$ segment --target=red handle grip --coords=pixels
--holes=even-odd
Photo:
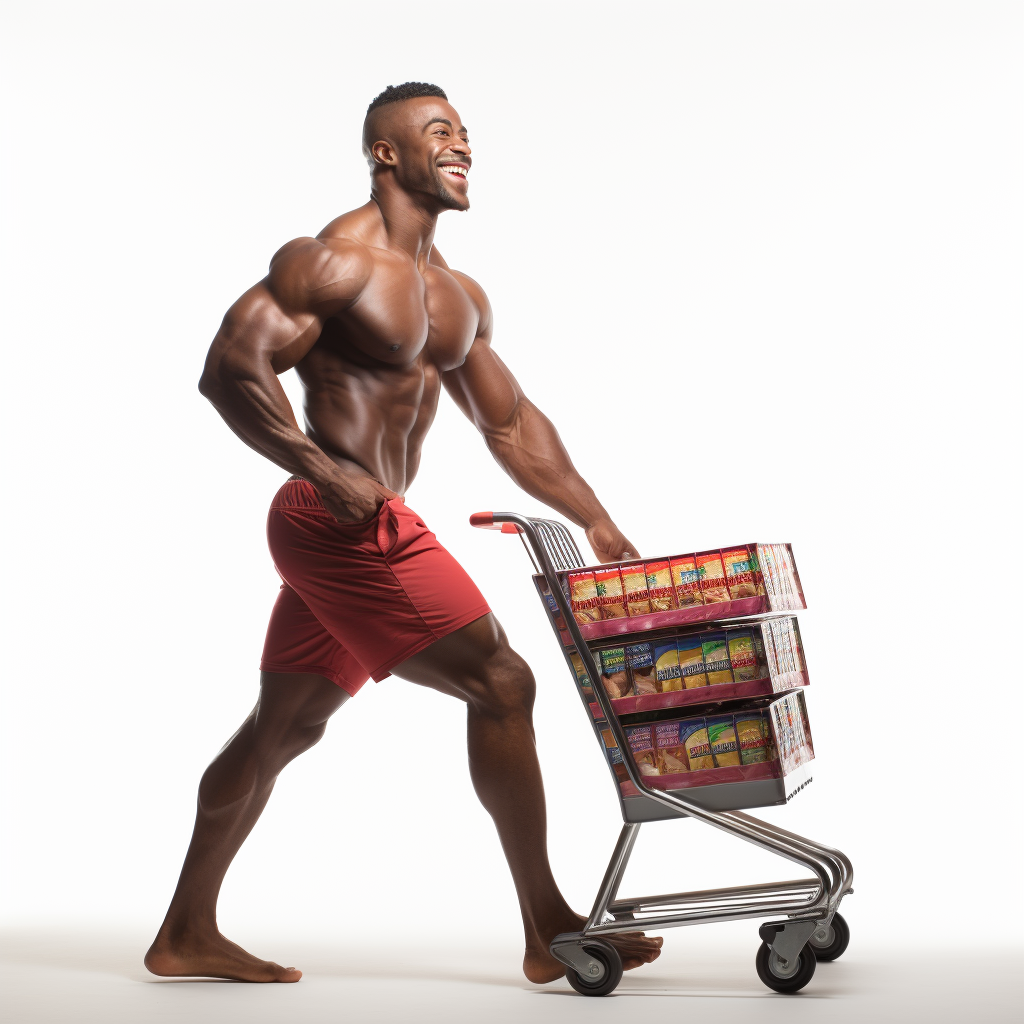
[[[499,523],[494,522],[492,511],[473,513],[469,519],[470,525],[478,528],[496,530],[501,532],[514,534],[519,532],[519,527],[514,524],[509,522]]]

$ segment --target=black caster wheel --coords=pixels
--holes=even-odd
[[[840,914],[836,912],[830,925],[814,933],[808,943],[813,946],[817,961],[833,961],[839,958],[847,949],[850,939],[850,930],[848,924]]]
[[[815,954],[810,944],[805,945],[794,963],[783,966],[775,951],[765,943],[761,944],[756,957],[756,970],[761,981],[768,987],[780,993],[794,993],[806,986],[813,976],[816,964]]]
[[[572,968],[566,968],[566,977],[569,983],[578,993],[588,996],[604,996],[613,991],[621,981],[623,970],[621,958],[615,948],[602,943],[602,946],[588,945],[583,947],[588,955],[602,966],[604,972],[594,979],[586,978]]]

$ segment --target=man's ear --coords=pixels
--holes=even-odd
[[[389,143],[385,141],[378,141],[373,144],[371,151],[374,161],[377,165],[393,166],[397,164],[397,154],[393,146]]]

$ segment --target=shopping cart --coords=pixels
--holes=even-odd
[[[558,575],[585,566],[580,551],[564,524],[510,513],[479,512],[469,517],[472,526],[519,534],[559,611],[570,640],[593,683],[593,695],[604,721],[594,718],[586,695],[580,694],[600,742],[602,729],[608,729],[622,754],[621,762],[635,793],[627,800],[615,779],[624,823],[586,925],[581,931],[558,934],[550,944],[550,953],[566,966],[567,981],[582,995],[600,996],[613,992],[622,977],[621,957],[606,936],[643,929],[658,929],[741,919],[775,918],[760,925],[756,969],[762,982],[779,993],[797,992],[811,980],[818,960],[835,960],[846,950],[850,930],[838,911],[842,898],[852,891],[853,870],[850,860],[839,851],[791,833],[737,810],[713,809],[699,789],[686,790],[687,794],[650,787],[633,759],[624,729],[601,682],[601,673],[575,619]],[[641,822],[691,817],[808,868],[813,877],[784,882],[631,898],[616,898]]]

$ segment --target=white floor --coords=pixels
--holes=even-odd
[[[910,935],[904,947],[854,941],[840,962],[820,965],[809,986],[798,996],[778,996],[762,986],[753,969],[757,937],[725,925],[729,931],[713,935],[707,928],[669,932],[665,953],[657,964],[627,974],[613,996],[598,999],[578,997],[564,981],[542,988],[527,984],[518,970],[519,951],[512,942],[442,939],[421,945],[407,936],[394,944],[375,941],[362,946],[325,940],[249,942],[254,951],[302,968],[306,974],[298,985],[255,986],[227,982],[162,980],[148,975],[140,965],[147,935],[129,930],[101,933],[8,929],[0,934],[0,1018],[9,1024],[174,1021],[261,1024],[265,1022],[518,1022],[682,1019],[721,1022],[836,1021],[878,1024],[885,1022],[996,1022],[1024,1020],[1020,951],[923,947]]]

